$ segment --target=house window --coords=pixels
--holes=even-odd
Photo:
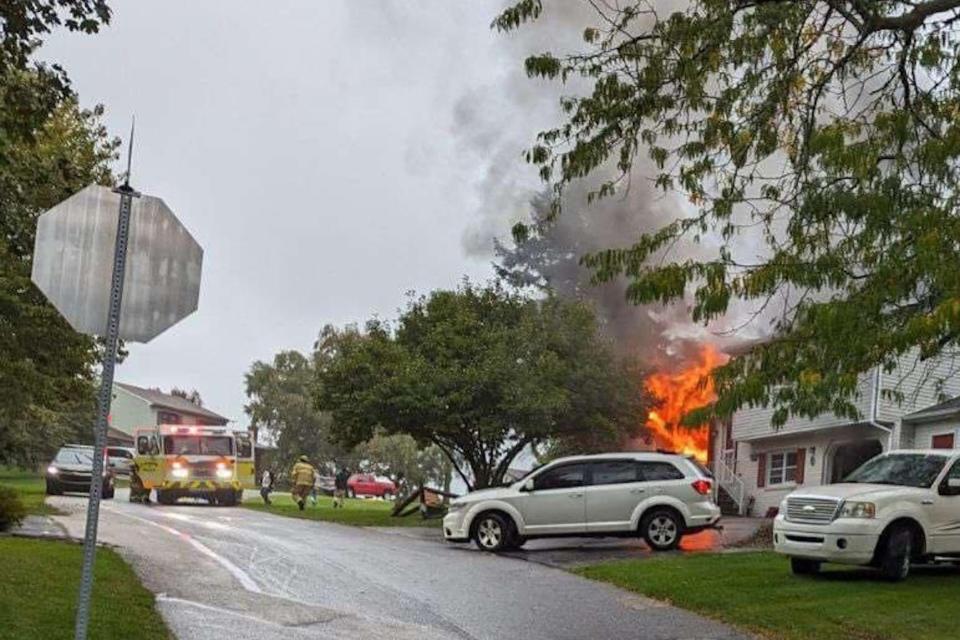
[[[797,469],[797,453],[795,452],[769,453],[768,470],[768,476],[767,480],[769,485],[776,485],[795,482]]]

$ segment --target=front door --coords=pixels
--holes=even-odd
[[[162,485],[164,472],[164,461],[160,450],[158,433],[151,429],[135,430],[136,457],[134,461],[137,466],[139,477],[148,490]]]
[[[943,479],[939,486],[932,487],[929,499],[923,502],[929,513],[930,549],[933,553],[960,553],[960,490],[949,488],[948,479],[960,479],[960,461],[956,461]]]
[[[646,492],[637,462],[633,460],[605,460],[591,463],[591,483],[585,489],[587,529],[591,531],[625,531],[630,529],[632,514],[640,502],[644,499]]]
[[[534,477],[534,487],[532,491],[526,492],[517,500],[517,505],[523,516],[527,534],[543,534],[580,533],[586,531],[585,492],[587,465],[579,462],[555,466]]]

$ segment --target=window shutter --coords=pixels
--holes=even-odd
[[[805,475],[805,458],[806,448],[801,448],[797,450],[797,464],[795,474],[795,481],[797,485],[801,485],[804,483]]]
[[[767,454],[763,453],[758,455],[758,464],[757,487],[761,488],[766,486]]]

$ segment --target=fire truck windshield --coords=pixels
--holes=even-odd
[[[229,436],[172,435],[163,437],[164,453],[168,455],[212,455],[225,456],[233,454],[233,439]]]

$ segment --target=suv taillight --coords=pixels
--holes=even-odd
[[[709,495],[712,491],[712,483],[708,480],[702,479],[698,479],[692,483],[693,489],[699,494],[704,496]]]

